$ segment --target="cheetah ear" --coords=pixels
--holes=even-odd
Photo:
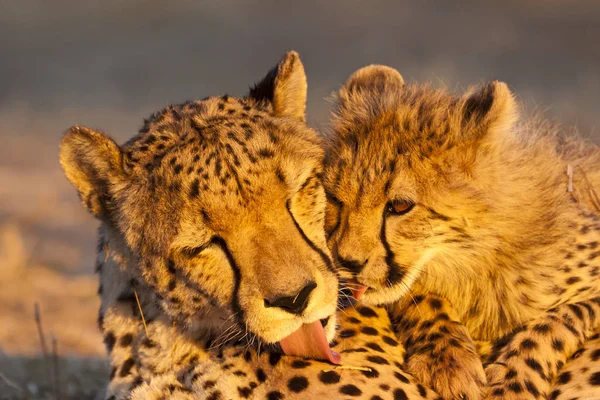
[[[68,179],[76,188],[86,208],[96,217],[103,220],[108,219],[110,202],[110,187],[124,177],[122,166],[122,153],[117,144],[105,134],[85,127],[75,126],[67,130],[61,141],[59,155],[60,163]]]
[[[366,92],[379,93],[383,93],[387,91],[392,91],[400,89],[404,85],[404,81],[401,75],[396,69],[382,65],[369,65],[354,72],[348,79],[340,91],[340,96],[344,98],[353,94],[360,94]]]
[[[303,65],[300,60],[298,53],[294,51],[290,51],[286,53],[277,66],[270,70],[262,80],[249,90],[249,97],[261,102],[265,101],[271,103],[273,107],[273,112],[275,116],[296,118],[301,121],[305,121],[305,117],[307,93],[307,81]]]
[[[487,84],[477,92],[467,96],[461,106],[461,110],[463,121],[464,132],[469,135],[475,136],[475,139],[492,136],[497,137],[508,133],[513,126],[517,118],[517,109],[514,98],[509,88],[504,82],[494,81]]]

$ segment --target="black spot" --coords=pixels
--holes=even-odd
[[[361,373],[365,376],[369,378],[375,378],[379,377],[379,373],[376,369],[372,368],[369,368],[369,370],[362,370]]]
[[[263,369],[260,368],[256,370],[256,376],[258,380],[258,381],[262,383],[266,381],[267,377],[267,376]]]
[[[427,393],[425,387],[423,385],[419,384],[417,384],[417,388],[419,392],[420,395],[425,398]]]
[[[361,319],[360,321],[359,319],[354,317],[351,317],[347,320],[351,323],[355,323],[356,324],[361,323]]]
[[[375,311],[368,307],[363,306],[363,307],[358,308],[358,310],[357,310],[362,316],[367,317],[377,317],[377,313]]]
[[[380,364],[388,365],[389,363],[385,358],[378,356],[369,356],[368,355],[367,360],[373,363]]]
[[[521,385],[517,382],[512,382],[508,385],[508,389],[515,393],[521,393],[522,391],[523,390]]]
[[[527,380],[524,382],[527,390],[528,391],[535,397],[537,398],[540,394],[537,388],[536,387],[531,381]]]
[[[311,365],[311,363],[307,361],[303,360],[294,360],[291,365],[293,367],[291,368],[299,369],[306,368],[306,367]]]
[[[596,349],[591,353],[591,357],[592,361],[598,361],[596,360],[600,359],[600,349]]]
[[[217,390],[217,391],[214,392],[210,394],[207,398],[207,400],[221,400],[223,397],[221,392]]]
[[[357,386],[350,384],[341,387],[339,391],[343,394],[351,396],[359,396],[363,393],[362,392]]]
[[[339,382],[341,377],[340,376],[337,372],[333,371],[324,371],[319,374],[319,377],[320,381],[326,384],[334,384]]]
[[[281,392],[277,391],[272,391],[267,394],[267,400],[280,400],[284,398],[283,394]]]
[[[527,338],[523,340],[520,345],[521,350],[529,350],[537,348],[537,343],[533,340],[529,338]]]
[[[238,370],[237,370],[232,373],[236,376],[244,377],[248,375],[243,371],[239,370]]]
[[[562,340],[558,339],[555,338],[552,343],[552,346],[554,350],[561,351],[564,349],[564,344]]]
[[[373,336],[378,335],[378,331],[374,328],[370,327],[366,326],[368,327],[363,327],[361,330],[362,333],[366,335],[370,335]]]
[[[269,363],[273,366],[275,366],[280,360],[282,356],[282,354],[278,353],[270,353],[269,358]]]
[[[530,367],[533,370],[537,372],[543,377],[545,378],[543,370],[543,368],[540,363],[536,360],[530,357],[525,360],[526,365]]]
[[[347,330],[342,330],[339,335],[341,339],[342,338],[348,338],[352,337],[356,335],[356,333],[355,331],[350,329],[345,329]]]
[[[168,289],[169,291],[173,291],[174,290],[176,286],[176,282],[175,278],[172,278],[169,283],[168,285]]]
[[[205,389],[209,389],[215,386],[216,382],[213,380],[206,380],[208,381],[204,382],[203,387]]]
[[[133,359],[134,358],[128,358],[123,364],[119,373],[120,378],[121,377],[124,377],[130,374],[131,369],[134,365],[135,363]]]
[[[438,310],[442,308],[442,303],[439,299],[433,298],[429,300],[429,302],[432,309],[434,310]]]
[[[104,342],[109,352],[114,348],[114,345],[116,341],[116,339],[113,333],[112,332],[108,332],[104,337]]]
[[[391,346],[398,346],[398,342],[392,338],[388,336],[383,336],[382,338],[385,343]]]
[[[280,168],[278,167],[276,170],[276,175],[280,183],[285,183],[285,176]]]
[[[405,376],[399,372],[396,371],[394,374],[397,379],[404,383],[409,383],[409,379]]]
[[[568,304],[568,306],[573,313],[580,319],[583,319],[583,313],[581,309],[578,305],[574,304]]]
[[[534,325],[533,330],[538,333],[542,334],[546,334],[550,332],[551,331],[551,327],[547,324],[539,323],[541,324],[538,324]]]
[[[510,369],[505,375],[505,379],[508,380],[509,380],[517,376],[517,374],[516,370],[512,369]]]
[[[119,345],[123,347],[129,346],[132,343],[133,339],[133,335],[130,333],[128,333],[121,338],[119,342]]]
[[[561,391],[557,389],[550,393],[549,397],[547,398],[550,400],[556,400],[561,393]]]
[[[500,396],[504,396],[504,389],[502,388],[497,388],[492,391],[492,395],[497,397]]]
[[[309,383],[307,378],[302,376],[295,376],[288,381],[288,385],[289,390],[295,393],[299,393],[306,389],[308,387]]]
[[[252,388],[248,387],[238,387],[238,392],[241,398],[249,398],[252,393]]]
[[[399,388],[395,390],[394,391],[394,400],[408,400],[408,398],[404,390],[400,388]]]
[[[383,398],[379,397],[381,396],[375,395],[371,397],[370,400],[383,400]]]
[[[258,151],[258,155],[263,158],[270,158],[274,157],[274,152],[271,150],[263,148]]]
[[[366,348],[367,347],[373,350],[383,353],[385,352],[381,347],[379,344],[371,342],[371,343],[366,344]]]
[[[198,197],[199,193],[199,180],[197,179],[195,179],[192,183],[190,187],[189,195],[190,199],[194,199],[194,198]]]
[[[557,381],[561,384],[564,384],[569,383],[572,377],[570,372],[568,371],[566,371],[562,373],[557,377]]]
[[[390,386],[386,384],[380,384],[379,388],[380,387],[383,391],[388,391],[390,388]]]
[[[590,384],[596,386],[600,386],[600,372],[595,372],[590,376],[589,381]]]

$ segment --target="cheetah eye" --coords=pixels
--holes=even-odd
[[[326,197],[327,201],[333,205],[338,208],[342,208],[343,204],[338,198],[331,194],[327,192],[326,193]]]
[[[212,239],[203,245],[196,247],[184,247],[180,249],[180,253],[187,258],[194,258],[197,256],[203,251],[209,247],[214,244],[214,238],[212,238]]]
[[[416,203],[406,200],[393,200],[387,204],[386,209],[386,213],[389,215],[404,215],[411,211],[414,207]]]
[[[343,203],[333,195],[326,193],[327,202],[325,216],[325,229],[326,237],[328,238],[338,229],[340,222],[340,215],[343,207]]]

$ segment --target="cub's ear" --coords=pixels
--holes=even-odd
[[[388,91],[398,90],[404,85],[404,81],[401,75],[397,70],[387,66],[381,65],[369,65],[354,72],[348,79],[340,91],[340,96],[358,94],[366,92],[381,93]]]
[[[273,112],[275,116],[296,118],[301,121],[305,121],[305,117],[307,94],[307,81],[303,65],[300,60],[298,53],[294,51],[290,51],[286,53],[277,66],[270,70],[262,80],[250,89],[249,96],[250,97],[260,102],[265,101],[271,103],[273,107]]]
[[[60,145],[59,160],[68,180],[75,186],[83,202],[90,212],[96,217],[104,220],[108,218],[110,206],[110,187],[123,179],[125,175],[122,168],[122,154],[120,148],[111,138],[100,132],[85,127],[75,126],[66,131],[62,139]]]
[[[517,118],[517,107],[513,96],[506,83],[494,81],[487,84],[478,91],[473,94],[467,96],[463,101],[461,109],[463,121],[463,126],[466,127],[465,132],[469,132],[477,137],[502,135],[508,132],[513,126]]]

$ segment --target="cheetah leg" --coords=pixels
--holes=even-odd
[[[491,362],[485,369],[490,387],[489,398],[496,399],[533,399],[546,398],[550,392],[552,380],[567,361],[583,344],[586,339],[591,336],[598,325],[600,313],[600,297],[591,300],[570,304],[565,304],[550,310],[541,317],[531,322],[511,335],[510,339],[500,341],[503,346],[496,346],[495,354],[489,357]]]
[[[600,398],[600,333],[597,333],[585,343],[584,347],[575,352],[560,371],[560,373],[554,380],[549,398],[555,400],[564,400],[577,398],[584,399]]]
[[[444,398],[451,399],[467,398],[471,400],[483,398],[486,385],[486,379],[482,363],[474,344],[466,328],[458,322],[447,300],[435,295],[430,294],[425,296],[418,295],[390,307],[390,312],[394,329],[406,348],[406,355],[405,366],[408,371],[425,385],[432,388]]]

